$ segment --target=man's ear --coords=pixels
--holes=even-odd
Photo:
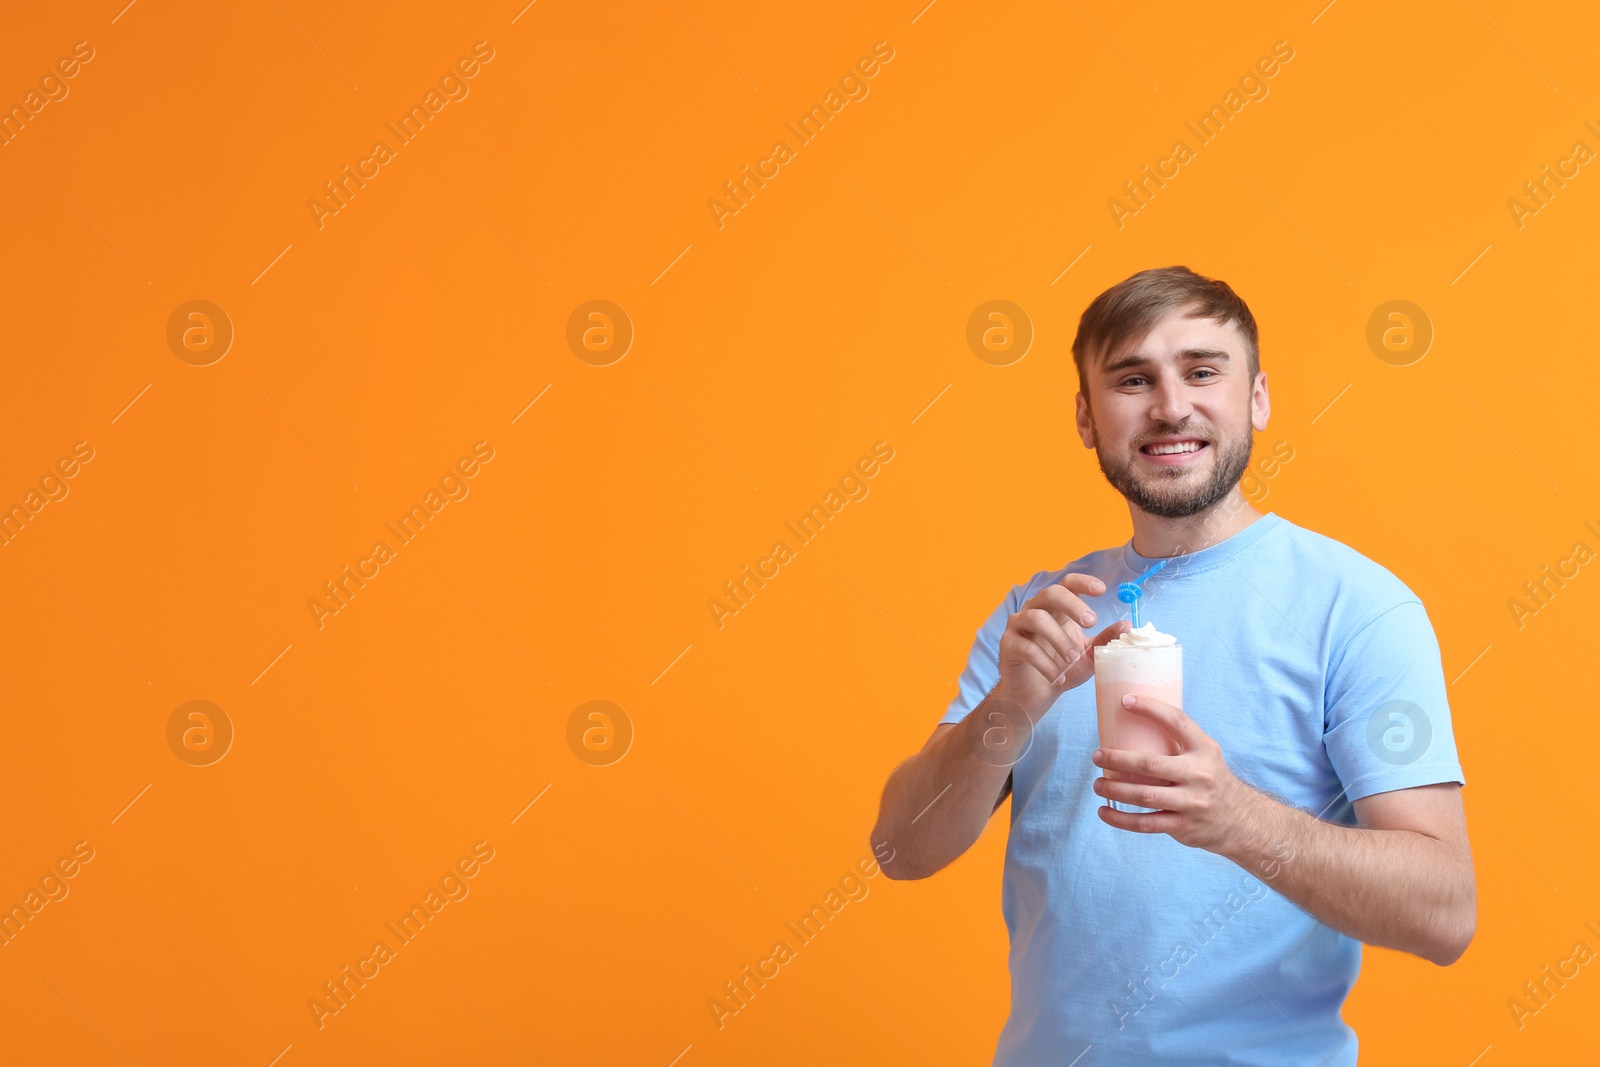
[[[1257,432],[1264,431],[1267,427],[1268,419],[1270,415],[1270,400],[1267,385],[1267,378],[1265,372],[1259,372],[1252,396],[1252,425]]]
[[[1097,439],[1087,400],[1081,391],[1076,394],[1076,421],[1081,440],[1085,448],[1096,448]]]

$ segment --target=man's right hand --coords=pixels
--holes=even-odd
[[[1009,620],[999,644],[1000,683],[960,723],[941,723],[920,751],[896,767],[885,786],[871,840],[883,870],[892,879],[924,878],[943,868],[971,847],[1004,797],[1011,770],[1030,748],[1033,727],[1061,694],[1092,677],[1094,651],[1130,628],[1130,623],[1120,619],[1089,640],[1083,628],[1097,622],[1079,594],[1097,597],[1105,592],[1105,583],[1091,575],[1072,573],[1030,598]]]
[[[1000,682],[994,694],[1022,708],[1033,721],[1046,712],[1061,694],[1083,683],[1093,675],[1093,651],[1132,627],[1126,619],[1115,622],[1090,639],[1083,629],[1096,623],[1095,615],[1079,595],[1099,596],[1105,592],[1105,583],[1092,575],[1071,572],[1030,598],[1009,620],[999,645]]]

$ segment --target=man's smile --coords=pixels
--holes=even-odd
[[[1198,457],[1208,448],[1208,441],[1193,437],[1172,437],[1146,443],[1139,450],[1142,457],[1152,464],[1162,466],[1181,466],[1196,462]]]

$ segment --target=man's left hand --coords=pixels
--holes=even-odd
[[[1221,853],[1237,833],[1247,814],[1247,807],[1259,796],[1230,772],[1218,743],[1205,733],[1180,709],[1160,700],[1136,695],[1124,699],[1124,709],[1153,719],[1177,742],[1178,756],[1107,748],[1095,750],[1093,761],[1099,767],[1172,783],[1168,785],[1147,785],[1096,777],[1093,787],[1098,796],[1159,811],[1145,813],[1121,812],[1106,805],[1098,808],[1101,820],[1116,828],[1140,833],[1166,833],[1185,845]]]

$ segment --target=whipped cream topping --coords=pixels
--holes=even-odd
[[[1150,621],[1138,627],[1130,629],[1104,645],[1107,649],[1118,646],[1125,648],[1146,648],[1169,647],[1178,644],[1175,636],[1158,631]]]

